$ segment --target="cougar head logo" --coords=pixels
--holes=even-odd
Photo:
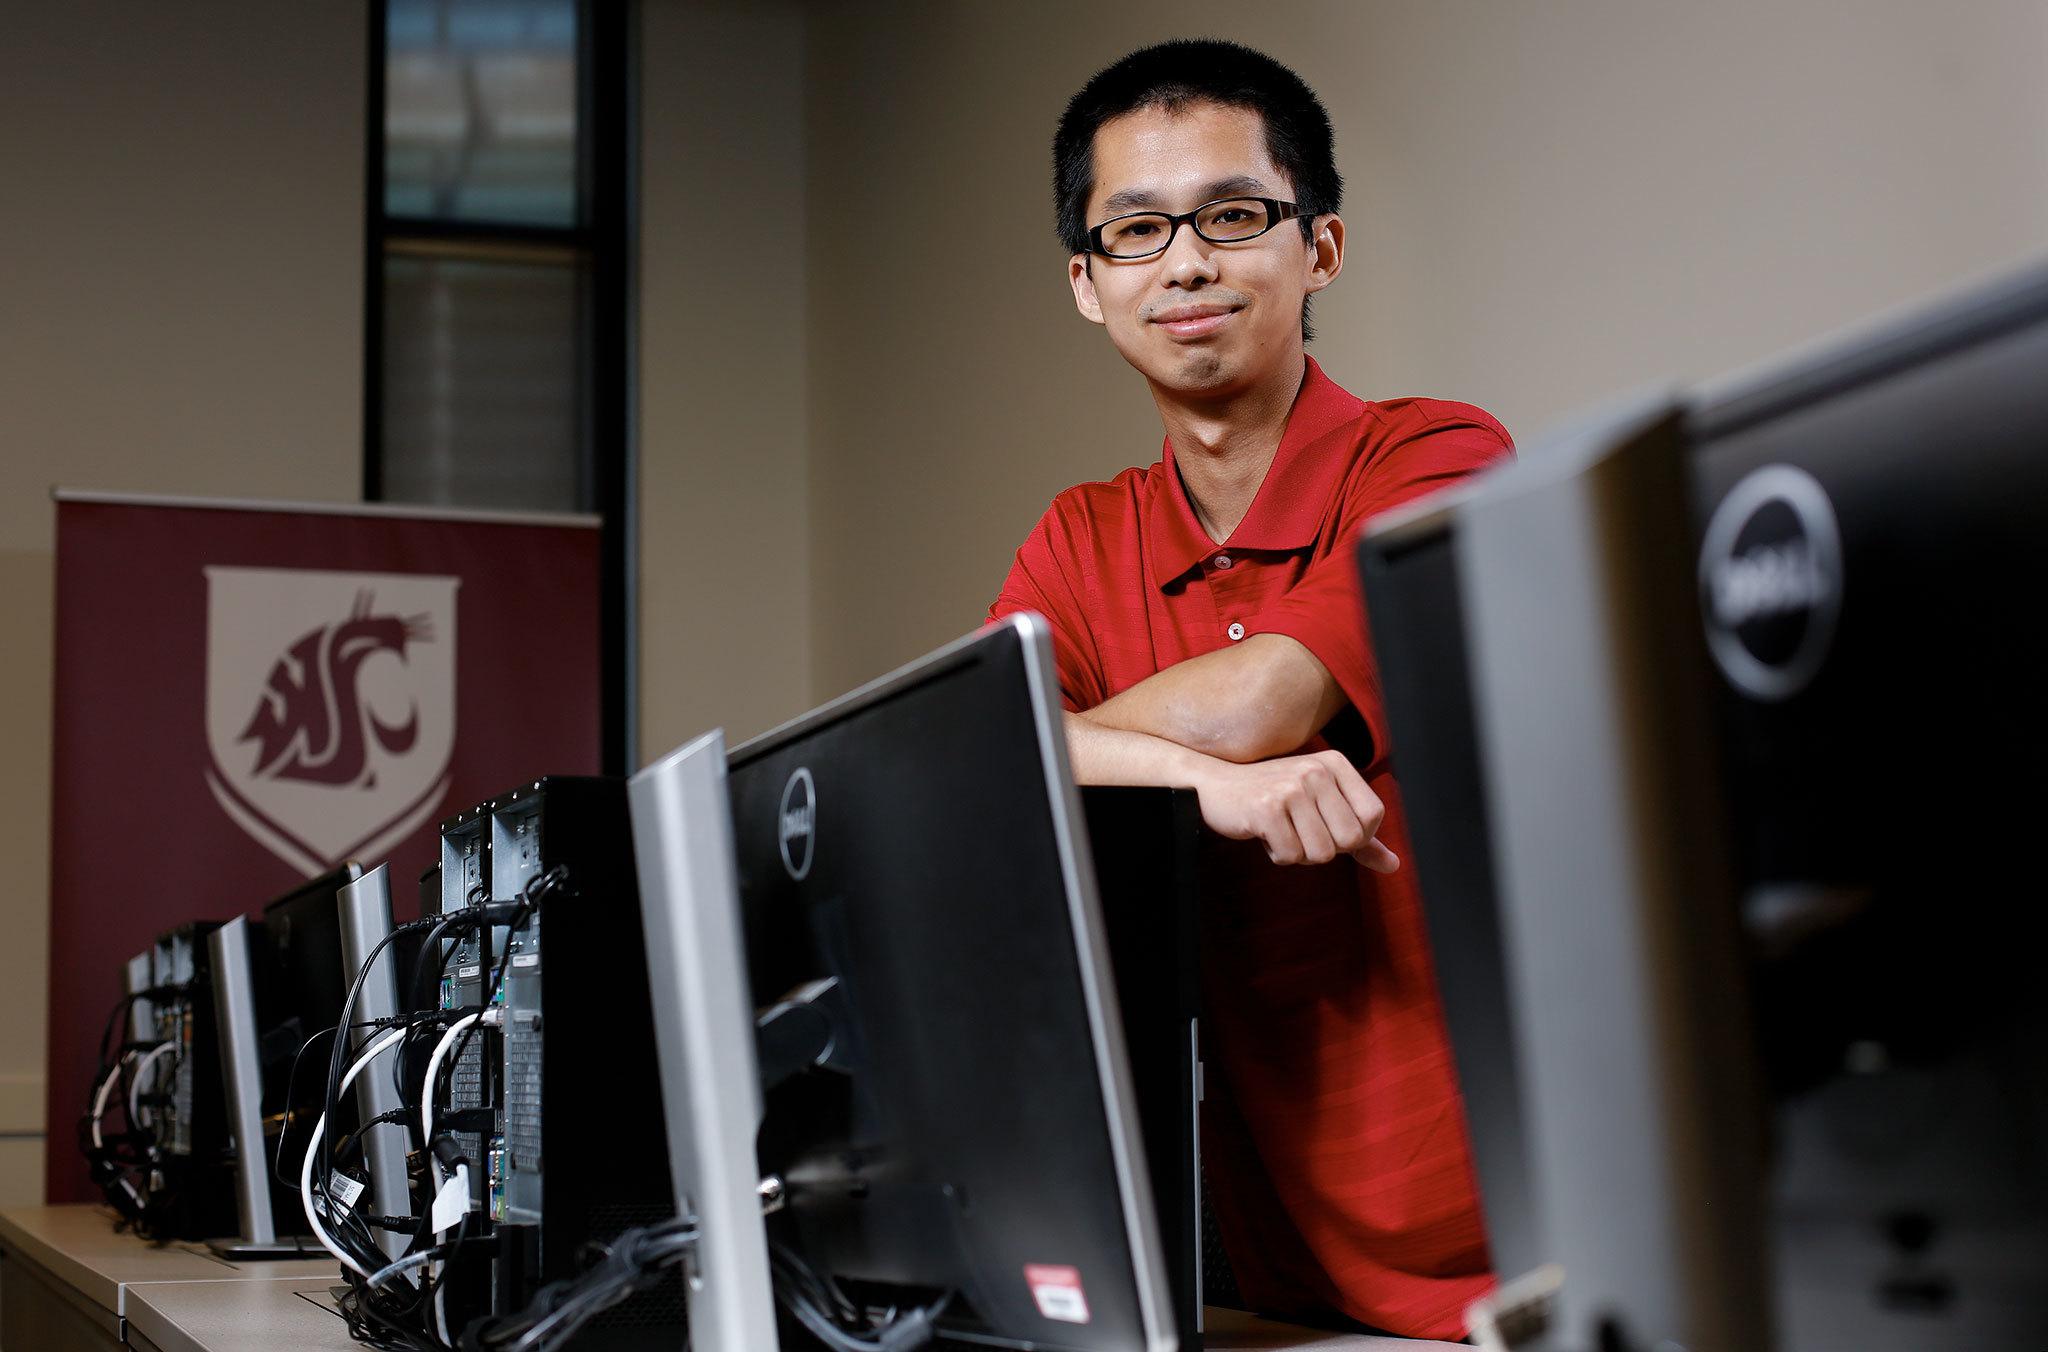
[[[361,665],[374,654],[388,651],[404,661],[408,645],[433,641],[427,615],[373,614],[373,593],[362,589],[345,621],[313,628],[294,640],[272,666],[249,721],[237,741],[258,743],[257,776],[325,785],[375,787],[375,774],[368,771],[370,738],[386,753],[399,756],[410,750],[419,735],[419,718],[416,704],[401,724],[385,725],[362,701],[358,682]]]

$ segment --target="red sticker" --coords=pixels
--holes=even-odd
[[[1070,1266],[1026,1265],[1024,1271],[1025,1279],[1041,1316],[1049,1320],[1078,1324],[1090,1323],[1090,1316],[1078,1269]]]

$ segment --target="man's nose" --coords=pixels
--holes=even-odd
[[[1167,284],[1188,287],[1216,281],[1217,273],[1213,258],[1213,247],[1199,236],[1190,222],[1179,227],[1170,243],[1163,260],[1167,268],[1166,278]]]

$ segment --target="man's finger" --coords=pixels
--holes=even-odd
[[[1277,864],[1295,864],[1301,862],[1304,856],[1303,846],[1290,815],[1286,810],[1276,810],[1262,822],[1258,835],[1265,845],[1270,859]]]
[[[1370,833],[1375,833],[1384,816],[1384,804],[1368,785],[1356,767],[1338,751],[1325,751],[1317,757],[1328,769],[1360,821]]]
[[[1396,872],[1402,866],[1399,857],[1375,837],[1362,849],[1353,853],[1363,866],[1375,872],[1389,874]]]
[[[1318,801],[1311,793],[1296,799],[1289,804],[1289,813],[1302,848],[1302,861],[1311,864],[1321,864],[1333,861],[1339,851],[1325,822]]]
[[[1314,780],[1316,801],[1322,819],[1337,850],[1344,853],[1355,853],[1369,843],[1372,837],[1372,830],[1360,821],[1353,804],[1343,791],[1336,774],[1316,776]]]

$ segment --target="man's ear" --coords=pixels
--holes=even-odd
[[[1344,224],[1336,214],[1325,214],[1316,218],[1307,261],[1309,268],[1307,290],[1310,294],[1322,290],[1335,281],[1342,269],[1344,249]]]
[[[1083,317],[1098,325],[1104,323],[1101,307],[1092,278],[1092,255],[1078,252],[1070,258],[1069,275],[1077,309]]]

